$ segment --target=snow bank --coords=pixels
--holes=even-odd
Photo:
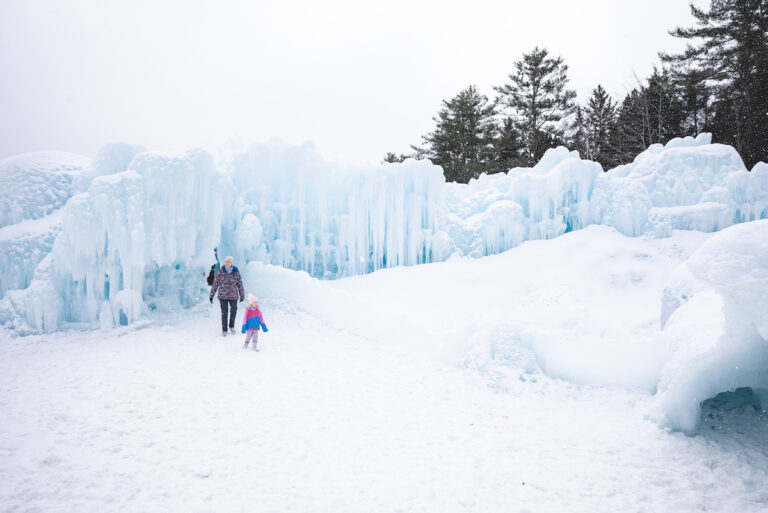
[[[386,313],[374,302],[361,301],[361,297],[333,286],[333,282],[321,280],[312,277],[301,271],[297,272],[278,266],[256,262],[247,265],[244,282],[247,294],[252,293],[258,297],[267,297],[271,300],[283,301],[327,323],[330,327],[370,338],[387,344],[406,343],[414,351],[427,348],[432,345],[430,336],[424,328],[401,313]]]
[[[354,299],[338,306],[337,314],[355,320],[358,306],[378,314],[379,322],[397,328],[401,318],[426,330],[429,344],[436,340],[444,357],[495,378],[498,386],[509,390],[540,373],[578,383],[638,387],[654,393],[667,355],[667,345],[658,338],[658,297],[673,270],[711,236],[705,233],[676,231],[670,239],[629,238],[608,227],[592,226],[548,241],[528,241],[510,251],[481,259],[457,258],[423,266],[381,270],[367,275],[322,282],[323,286],[345,292]],[[312,314],[329,307],[321,297],[304,305],[304,291],[300,288],[284,297]],[[411,339],[415,348],[423,341]]]
[[[663,294],[661,319],[664,339],[670,346],[672,355],[662,371],[657,399],[657,417],[670,427],[692,433],[697,427],[701,402],[720,393],[741,387],[768,388],[768,264],[768,220],[759,220],[731,227],[715,235],[684,263],[670,280]]]

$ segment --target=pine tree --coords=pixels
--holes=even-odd
[[[713,109],[710,103],[710,99],[714,94],[713,89],[708,86],[708,75],[705,71],[687,66],[683,67],[673,67],[671,76],[678,90],[679,96],[682,102],[683,112],[683,135],[695,136],[708,129],[712,119]]]
[[[610,155],[611,161],[608,167],[614,167],[619,164],[631,162],[635,156],[647,148],[650,144],[646,128],[645,106],[647,102],[640,90],[634,88],[623,100],[618,110],[616,122],[611,131],[609,137],[611,150]]]
[[[616,120],[616,105],[602,86],[598,85],[593,91],[587,105],[584,110],[586,130],[587,148],[587,158],[600,163],[606,170],[612,160],[609,155],[610,151],[610,132]]]
[[[667,62],[686,65],[702,72],[712,86],[715,113],[713,121],[714,135],[717,140],[734,145],[750,168],[757,161],[768,158],[768,67],[768,0],[711,0],[709,10],[700,9],[691,4],[691,11],[698,25],[693,28],[678,28],[670,33],[674,36],[692,41],[682,54],[675,55],[661,54],[662,59]]]
[[[517,130],[513,119],[509,117],[505,117],[497,129],[498,137],[494,140],[493,144],[495,156],[495,172],[505,172],[510,170],[511,168],[524,165],[524,148],[519,131]]]
[[[493,168],[494,160],[493,144],[496,128],[494,122],[495,104],[490,102],[486,96],[479,94],[475,86],[471,86],[450,100],[442,102],[443,106],[434,120],[436,124],[435,130],[422,138],[426,148],[413,147],[417,154],[421,153],[438,165],[442,166],[447,181],[466,182]]]
[[[573,122],[570,126],[569,133],[568,146],[570,149],[579,151],[580,157],[583,158],[589,158],[589,143],[587,133],[587,125],[584,113],[584,109],[579,105],[577,105]]]
[[[549,58],[547,50],[536,47],[531,53],[523,55],[523,59],[515,63],[515,73],[508,76],[511,82],[495,89],[500,94],[499,101],[509,108],[523,139],[526,150],[527,165],[531,165],[541,157],[549,144],[564,139],[564,123],[575,111],[574,100],[576,96],[575,91],[567,89],[567,67],[561,58]]]
[[[673,83],[667,70],[660,71],[654,67],[652,75],[648,78],[647,85],[641,88],[643,102],[645,130],[650,144],[657,143],[663,144],[675,137],[682,135],[683,103]]]
[[[387,152],[382,162],[383,163],[400,163],[411,157],[409,155],[403,154],[398,155],[392,152]]]
[[[685,122],[686,114],[685,104],[679,88],[675,85],[668,70],[655,69],[645,84],[641,84],[627,95],[619,108],[612,127],[608,131],[607,143],[609,150],[597,160],[606,168],[629,162],[638,154],[654,143],[664,144],[673,138],[686,134]]]

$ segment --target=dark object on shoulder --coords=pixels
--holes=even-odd
[[[215,273],[215,265],[216,264],[212,265],[209,273],[207,277],[207,282],[209,286],[212,286],[214,281]]]

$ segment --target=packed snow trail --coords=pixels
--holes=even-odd
[[[0,512],[49,511],[107,512],[111,511],[408,512],[520,512],[681,511],[755,512],[768,510],[768,434],[762,421],[749,412],[733,415],[734,428],[725,422],[694,437],[664,431],[643,416],[651,397],[645,392],[574,385],[540,376],[512,392],[494,392],[480,375],[463,371],[397,344],[386,345],[336,330],[287,304],[266,301],[263,310],[271,331],[261,336],[259,353],[241,350],[243,336],[218,335],[219,310],[207,304],[172,317],[150,317],[143,326],[111,332],[63,332],[15,339],[4,333],[0,346]]]

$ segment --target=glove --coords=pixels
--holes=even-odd
[[[262,330],[263,332],[267,332],[269,331],[266,325],[264,324],[262,324]]]
[[[245,334],[246,332],[246,325],[243,325],[241,331],[241,333]]]
[[[213,302],[213,297],[209,297],[209,300],[212,305]]]
[[[244,298],[241,298],[240,300],[241,304],[244,300]]]

